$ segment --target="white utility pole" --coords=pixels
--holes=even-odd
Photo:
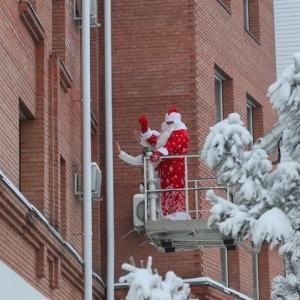
[[[114,225],[114,195],[113,172],[113,156],[112,113],[112,66],[111,43],[111,0],[104,0],[104,18],[105,40],[105,113],[106,135],[106,168],[107,204],[107,295],[106,299],[114,299],[114,270],[115,266]]]
[[[90,75],[90,0],[82,0],[82,71],[83,93],[83,187],[84,209],[84,287],[84,300],[92,300],[92,205],[91,182],[91,106]]]

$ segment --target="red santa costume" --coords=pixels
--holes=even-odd
[[[176,189],[185,188],[185,173],[184,158],[171,158],[159,159],[163,156],[168,155],[172,156],[179,155],[183,155],[187,154],[189,139],[188,133],[185,124],[181,122],[181,117],[176,108],[172,107],[166,115],[165,121],[162,125],[162,131],[159,137],[153,134],[151,129],[148,126],[147,118],[144,116],[139,119],[142,131],[142,137],[146,139],[148,143],[157,148],[156,152],[151,155],[150,160],[155,163],[160,162],[155,169],[158,171],[159,189]],[[190,217],[186,215],[185,191],[161,192],[161,211],[163,219],[180,220],[190,219]]]

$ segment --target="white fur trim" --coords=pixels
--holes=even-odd
[[[163,147],[157,150],[158,151],[160,152],[164,155],[168,155],[169,153],[167,149]]]
[[[181,117],[180,113],[173,112],[168,115],[166,115],[165,122],[181,122]]]
[[[149,127],[147,131],[147,132],[141,134],[141,136],[145,139],[149,139],[152,135],[153,134],[151,129]]]
[[[170,220],[191,220],[191,219],[190,215],[188,215],[184,212],[177,212],[170,214],[163,217],[163,219]]]
[[[138,143],[144,147],[148,147],[152,148],[152,145],[149,144],[146,140],[147,139],[141,138],[140,143]]]
[[[187,128],[185,124],[180,122],[181,123],[176,124],[176,126],[174,130],[174,131],[177,130],[181,130],[182,129],[187,130]]]
[[[157,136],[161,135],[160,134],[158,131],[154,130],[152,130],[152,134],[156,135]]]
[[[121,151],[119,155],[118,155],[120,159],[121,159],[125,162],[131,165],[142,165],[143,163],[143,156],[141,155],[134,157],[130,155],[129,156],[126,152],[122,151]]]

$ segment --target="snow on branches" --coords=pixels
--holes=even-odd
[[[285,277],[280,275],[274,278],[272,286],[273,291],[271,295],[272,299],[279,300],[300,300],[300,234],[298,230],[292,242],[287,243],[280,248],[279,253],[283,256],[285,263]]]
[[[238,114],[233,113],[225,120],[212,127],[205,143],[202,157],[208,166],[216,170],[218,183],[225,185],[235,193],[235,203],[232,203],[214,194],[212,190],[208,191],[207,196],[207,200],[211,201],[213,206],[211,210],[212,215],[209,220],[209,226],[218,228],[224,235],[233,237],[246,239],[250,237],[255,244],[259,245],[265,240],[271,243],[272,248],[282,241],[289,241],[293,235],[293,230],[290,221],[286,214],[287,212],[286,204],[289,200],[286,196],[284,192],[290,189],[289,184],[291,179],[300,183],[300,177],[296,176],[297,171],[291,173],[292,164],[289,168],[284,168],[276,170],[274,174],[268,173],[272,170],[272,165],[265,150],[255,147],[250,151],[245,151],[246,146],[251,142],[251,138],[250,134],[244,126]],[[286,171],[286,175],[293,174],[285,183],[281,182],[282,174]],[[274,222],[275,215],[279,223]],[[284,188],[281,192],[280,188]]]
[[[278,252],[283,256],[285,263],[286,277],[279,276],[274,279],[273,286],[272,299],[279,300],[300,300],[300,162],[300,53],[293,54],[294,64],[287,67],[275,83],[268,88],[268,95],[273,106],[278,111],[279,121],[283,128],[282,147],[288,154],[292,161],[281,162],[274,171],[265,150],[255,145],[251,151],[246,151],[246,147],[251,141],[250,134],[243,125],[238,114],[233,113],[225,120],[212,127],[204,145],[202,157],[208,166],[216,171],[218,183],[225,185],[234,193],[234,204],[218,196],[211,190],[207,192],[207,200],[212,202],[211,215],[208,226],[218,228],[225,235],[244,239],[251,238],[252,242],[258,246],[264,241],[269,242],[271,249],[280,243],[284,243]]]
[[[158,274],[155,269],[154,275],[151,268],[152,266],[152,258],[153,257],[149,256],[146,268],[138,268],[132,265],[124,263],[121,268],[131,273],[126,275],[119,278],[119,281],[122,283],[126,282],[129,286],[129,291],[126,297],[126,300],[162,300],[160,299],[169,300],[198,300],[189,298],[190,290],[189,284],[183,282],[181,278],[176,276],[174,272],[170,271],[167,272],[164,281]]]
[[[281,163],[275,171],[271,172],[272,166],[265,151],[256,146],[250,151],[244,150],[251,141],[251,137],[237,113],[233,113],[225,120],[212,127],[203,147],[202,157],[206,164],[216,171],[218,183],[227,186],[234,193],[235,203],[231,203],[215,195],[213,191],[207,192],[207,199],[212,202],[212,215],[209,220],[209,225],[220,229],[222,233],[233,237],[252,238],[253,242],[259,245],[265,240],[271,243],[271,248],[282,242],[289,242],[293,237],[293,232],[300,228],[300,211],[299,207],[300,185],[300,163],[290,162]],[[300,54],[293,54],[295,63],[287,68],[273,85],[269,87],[268,93],[275,108],[278,112],[280,122],[286,122],[286,129],[283,134],[283,145],[291,158],[299,160],[300,146]]]
[[[283,134],[283,143],[286,150],[292,159],[299,162],[300,140],[300,121],[299,123],[300,115],[300,53],[293,54],[294,64],[287,67],[281,74],[276,82],[269,87],[268,94],[271,102],[278,113],[280,121],[286,123],[287,127]]]

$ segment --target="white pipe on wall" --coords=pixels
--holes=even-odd
[[[84,209],[84,217],[83,215],[84,223],[84,300],[92,300],[92,205],[91,182],[91,122],[90,79],[90,0],[82,0],[82,71],[83,93],[83,187]]]
[[[115,266],[114,259],[115,255],[114,240],[114,197],[113,174],[113,148],[112,125],[112,66],[111,43],[111,0],[104,0],[104,17],[105,39],[105,112],[106,134],[106,171],[107,179],[106,177],[107,197],[107,295],[106,299],[114,299],[114,270]]]

